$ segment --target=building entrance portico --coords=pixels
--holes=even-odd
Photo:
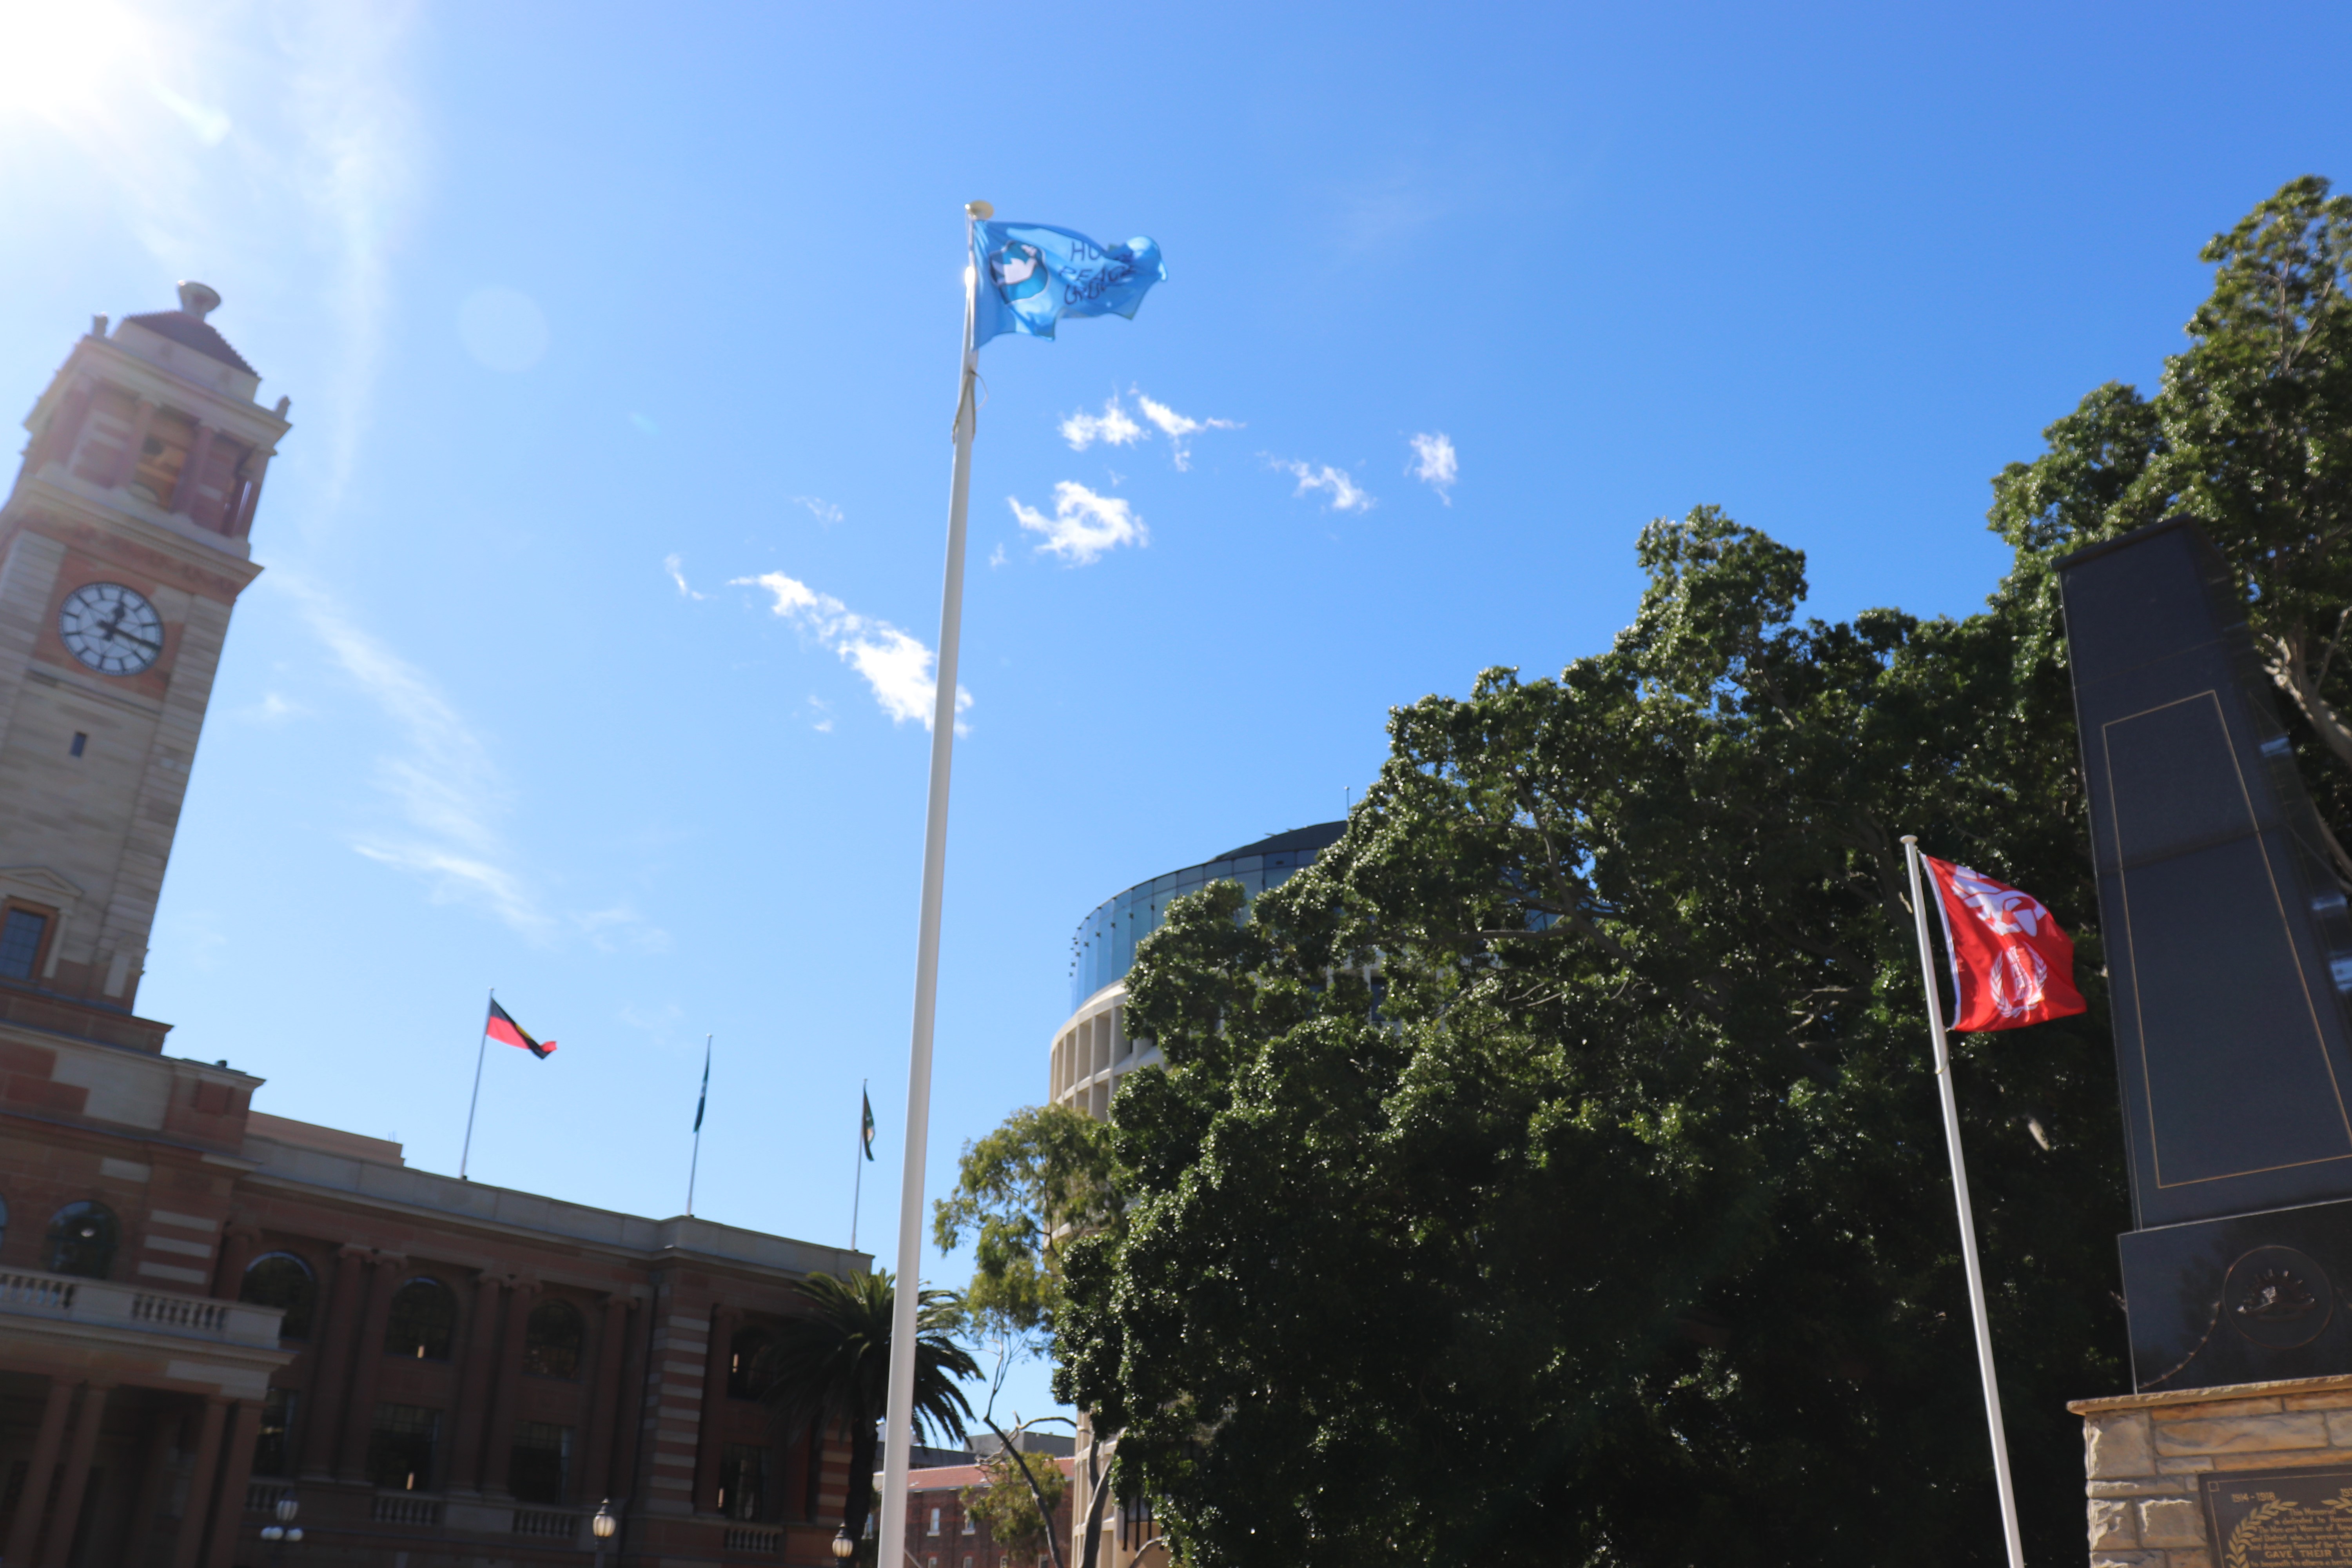
[[[13,1568],[205,1568],[207,1545],[217,1545],[213,1561],[226,1564],[239,1519],[270,1376],[293,1358],[278,1346],[279,1310],[46,1272],[0,1270],[0,1557]]]

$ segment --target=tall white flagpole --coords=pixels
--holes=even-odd
[[[971,454],[976,422],[975,270],[971,241],[972,222],[993,215],[989,203],[967,203],[964,326],[937,670],[897,1255],[897,1277],[890,1342],[877,1568],[898,1568],[906,1557],[907,1499],[909,1468],[925,1169],[950,782],[954,726]]]
[[[461,1153],[460,1181],[466,1181],[470,1154],[470,1142],[478,1105],[478,1094],[486,1052],[488,1016],[487,1007],[481,1037],[478,1044],[478,1063],[469,1106],[467,1124]],[[495,987],[488,990],[488,1005],[495,1005]]]
[[[1965,1165],[1947,1037],[1927,922],[1927,910],[1916,835],[1901,838],[1906,847],[1920,958],[1958,1213],[1973,1326],[1979,1356],[2010,1568],[2023,1568],[2023,1556]]]

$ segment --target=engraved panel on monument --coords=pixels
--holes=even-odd
[[[2100,739],[2110,796],[2132,999],[2125,1021],[2137,1046],[2155,1185],[2165,1188],[2352,1157],[2352,1125],[2288,914],[2285,868],[2273,863],[2215,692],[2208,690],[2105,723]],[[2175,918],[2182,908],[2196,910],[2193,921]]]
[[[2216,1552],[2222,1568],[2352,1568],[2352,1468],[2210,1473],[2202,1478],[2202,1493]]]

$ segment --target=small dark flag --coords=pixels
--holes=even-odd
[[[490,1037],[509,1045],[529,1050],[538,1058],[543,1059],[557,1050],[557,1043],[551,1039],[542,1043],[526,1031],[494,999],[489,1002],[485,1031]]]
[[[710,1051],[709,1043],[707,1039],[705,1069],[702,1079],[700,1094],[692,1131],[698,1134],[703,1122],[707,1105],[709,1081],[710,1067]]]
[[[876,1131],[876,1123],[869,1098],[861,1090],[862,1112],[862,1122],[861,1136],[865,1157],[869,1163],[874,1160],[873,1147]]]

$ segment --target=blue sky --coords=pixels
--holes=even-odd
[[[1631,541],[1645,520],[1710,501],[1809,552],[1815,612],[1967,613],[2002,570],[1984,481],[2100,381],[2150,383],[2206,285],[2197,247],[2292,175],[2352,174],[2352,124],[2336,92],[2352,13],[2285,4],[2252,31],[2222,6],[1097,8],[37,4],[0,0],[1,392],[27,409],[90,315],[166,308],[182,276],[221,289],[216,323],[294,409],[253,536],[266,573],[239,605],[165,891],[141,1011],[177,1025],[169,1048],[262,1074],[261,1109],[402,1140],[414,1164],[455,1171],[486,986],[562,1050],[546,1063],[502,1047],[488,1062],[473,1166],[478,1178],[654,1215],[681,1208],[703,1035],[719,1042],[697,1209],[721,1221],[846,1241],[858,1084],[871,1079],[884,1158],[867,1169],[861,1244],[892,1247],[927,741],[919,718],[937,615],[959,310],[961,205],[1163,246],[1170,275],[1139,315],[990,345],[978,450],[930,1171],[940,1191],[960,1144],[1041,1094],[1076,921],[1117,889],[1274,831],[1334,816],[1381,763],[1386,710],[1504,663],[1539,674],[1603,646],[1634,605]]]

